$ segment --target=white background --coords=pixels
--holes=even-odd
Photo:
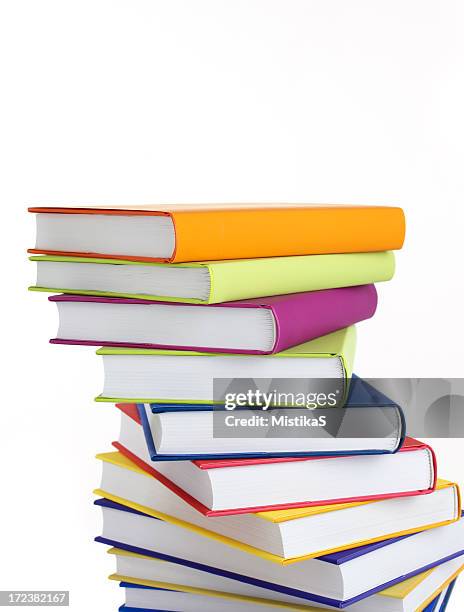
[[[33,219],[26,214],[26,205],[122,203],[279,201],[390,204],[404,206],[408,223],[407,243],[398,257],[397,276],[381,289],[377,317],[359,326],[358,374],[381,376],[462,376],[462,263],[464,174],[463,4],[458,1],[402,0],[112,0],[11,0],[0,3],[1,109],[2,357],[1,462],[2,496],[0,525],[2,549],[1,589],[71,589],[72,610],[114,611],[122,599],[117,586],[105,579],[114,567],[104,548],[91,542],[100,529],[100,515],[92,506],[91,490],[99,483],[99,468],[92,456],[117,436],[118,422],[113,406],[92,403],[102,386],[102,366],[92,349],[50,346],[47,341],[56,331],[55,305],[48,304],[45,295],[28,293],[25,288],[34,281],[34,266],[26,261],[25,251],[34,241]],[[434,441],[442,476],[464,482],[460,441]],[[452,612],[464,609],[464,579],[448,609]]]

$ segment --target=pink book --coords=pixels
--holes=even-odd
[[[57,303],[60,317],[60,323],[57,337],[51,343],[162,349],[194,350],[205,352],[215,352],[257,354],[272,354],[346,327],[374,316],[377,304],[377,292],[373,284],[260,298],[209,305],[148,301],[137,299],[68,295],[53,296],[48,299]]]

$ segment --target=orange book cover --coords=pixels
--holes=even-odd
[[[320,254],[383,251],[401,249],[405,233],[405,219],[402,208],[383,206],[269,204],[241,204],[204,206],[184,205],[160,206],[91,207],[66,208],[62,207],[30,207],[29,212],[38,213],[80,215],[167,216],[172,220],[175,236],[175,247],[170,257],[164,259],[132,256],[122,253],[53,251],[36,248],[28,252],[55,255],[88,256],[174,263],[201,261]]]

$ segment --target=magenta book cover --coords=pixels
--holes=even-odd
[[[207,352],[243,353],[252,354],[272,354],[354,324],[373,316],[377,306],[377,292],[373,284],[261,298],[211,305],[197,305],[167,302],[157,302],[134,299],[68,295],[51,296],[48,300],[56,302],[77,302],[131,304],[149,308],[159,304],[166,304],[173,308],[219,308],[223,307],[234,308],[264,308],[272,311],[275,324],[275,341],[271,351],[244,350],[214,346],[186,346],[130,342],[117,342],[96,340],[91,338],[54,338],[49,342],[59,344],[71,344],[101,346],[124,346],[122,347],[192,350]]]

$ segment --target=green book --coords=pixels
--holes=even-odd
[[[104,391],[95,401],[106,402],[204,404],[223,403],[215,398],[214,380],[220,385],[228,385],[225,381],[244,380],[250,385],[266,385],[266,392],[274,389],[280,393],[291,390],[306,393],[323,378],[337,383],[342,401],[345,396],[352,373],[356,341],[356,327],[351,326],[272,355],[255,355],[220,353],[207,353],[191,351],[107,347],[99,349],[96,354],[103,356],[105,374]],[[296,381],[289,386],[288,379]]]
[[[37,282],[30,290],[113,297],[136,298],[152,300],[208,304],[350,286],[362,285],[391,280],[394,273],[395,262],[393,253],[389,251],[379,252],[316,255],[172,264],[139,262],[119,260],[51,256],[34,256],[29,259],[37,263]]]

